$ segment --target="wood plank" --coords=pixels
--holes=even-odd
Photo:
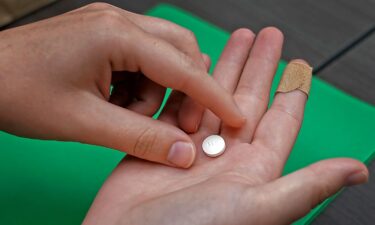
[[[375,179],[371,179],[371,174],[375,174],[375,162],[373,162],[369,168],[370,172],[370,179],[368,184],[348,188],[336,198],[316,220],[311,224],[314,225],[370,225],[374,224],[375,218]]]
[[[2,26],[11,22],[16,19],[28,14],[46,5],[50,4],[56,0],[24,0],[20,1],[8,0],[2,0],[0,3],[0,26]]]
[[[252,0],[224,1],[208,0],[198,1],[168,0],[177,5],[188,10],[217,25],[231,31],[239,27],[248,27],[258,32],[262,27],[273,25],[278,27],[284,32],[286,41],[283,54],[283,58],[287,60],[295,58],[303,58],[309,61],[313,66],[317,66],[326,58],[348,43],[351,39],[355,38],[358,33],[362,32],[372,25],[375,18],[373,11],[375,4],[375,0],[362,0],[352,1],[338,0],[316,1],[285,0],[277,4],[271,0]]]
[[[375,33],[353,49],[351,51],[322,71],[319,76],[325,80],[352,95],[358,97],[358,98],[375,105],[375,61],[374,63],[375,55]]]
[[[373,10],[375,6],[375,0],[361,0],[353,1],[337,0],[317,1],[307,0],[303,1],[293,0],[286,0],[279,4],[275,4],[275,1],[267,0],[254,0],[250,1],[242,0],[235,1],[213,0],[190,1],[178,0],[166,0],[169,2],[185,9],[229,31],[233,30],[239,27],[248,27],[256,31],[265,26],[273,25],[281,28],[286,38],[286,44],[283,55],[283,59],[304,58],[314,65],[318,65],[328,57],[370,26],[375,20]],[[370,102],[374,101],[375,95],[374,91],[375,79],[374,66],[370,63],[374,58],[374,40],[369,40],[345,56],[337,62],[323,70],[321,76],[325,79],[348,92]],[[369,184],[345,190],[313,224],[354,224],[371,225],[375,220],[375,181],[371,180]],[[17,22],[13,26],[24,24],[63,13],[92,2],[91,0],[63,0]],[[120,1],[112,0],[108,2],[131,11],[142,13],[160,1],[154,0],[126,0]],[[370,167],[371,173],[375,173],[375,163]]]
[[[350,94],[375,105],[375,66],[374,62],[375,56],[375,33],[341,58],[336,61],[320,73],[321,78]],[[371,174],[375,174],[375,161],[369,166],[370,174],[370,180],[368,184],[347,189],[340,195],[335,200],[312,224],[317,225],[333,224],[334,225],[369,225],[374,224],[375,218],[375,180],[371,178]]]
[[[12,16],[10,12],[6,9],[2,2],[0,2],[0,26],[5,25],[3,24],[7,24],[12,21]]]
[[[23,18],[15,22],[10,26],[5,28],[18,26],[33,22],[54,16],[64,13],[97,1],[91,0],[60,0],[54,4],[44,8],[29,16]],[[126,0],[122,1],[112,0],[105,0],[100,2],[106,2],[113,5],[126,9],[133,12],[142,13],[156,4],[160,1],[152,0],[142,0],[138,1]]]
[[[283,58],[287,60],[295,58],[303,58],[307,60],[314,66],[318,65],[328,57],[355,37],[359,33],[364,31],[372,24],[375,19],[375,15],[372,11],[375,7],[375,0],[359,0],[355,1],[335,0],[328,0],[323,2],[319,2],[310,0],[303,1],[295,0],[286,0],[279,4],[271,0],[240,0],[236,1],[212,0],[191,1],[179,0],[167,0],[164,2],[169,2],[187,10],[229,31],[233,30],[240,27],[248,27],[252,29],[256,32],[262,28],[271,25],[279,27],[285,33],[285,45],[283,54]],[[17,25],[58,14],[65,12],[92,2],[92,0],[63,0],[52,6],[33,15],[33,18],[26,18],[16,24]],[[136,12],[141,13],[161,1],[153,0],[140,0],[136,1],[128,0],[123,1],[107,0],[106,2]]]

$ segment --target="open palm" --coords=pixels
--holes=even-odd
[[[274,28],[266,28],[260,32],[257,38],[249,30],[241,29],[233,33],[216,67],[213,75],[215,80],[232,93],[238,105],[248,120],[240,130],[226,126],[210,111],[204,111],[198,131],[191,136],[197,147],[196,160],[190,169],[179,169],[145,161],[131,157],[126,157],[113,172],[100,191],[84,221],[85,224],[255,224],[287,224],[303,216],[314,206],[346,185],[358,184],[366,181],[368,174],[366,167],[357,161],[349,159],[333,159],[320,162],[281,178],[281,173],[300,128],[307,96],[298,90],[287,93],[277,93],[271,107],[267,110],[270,89],[274,74],[280,58],[283,39],[281,32]],[[174,92],[159,120],[178,126],[179,122],[178,115],[186,113],[199,114],[199,107],[180,107],[185,96]],[[202,140],[212,134],[219,134],[225,139],[227,146],[225,153],[217,158],[210,158],[203,154],[201,147]]]

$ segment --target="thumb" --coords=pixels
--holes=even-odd
[[[368,178],[368,171],[365,165],[356,160],[345,158],[324,160],[297,171],[266,185],[267,195],[273,204],[269,210],[275,213],[273,217],[274,218],[268,217],[267,220],[271,220],[263,224],[289,224],[307,214],[310,210],[323,201],[337,192],[345,186],[355,185],[367,182]]]
[[[107,147],[125,152],[136,157],[173,166],[187,168],[191,166],[195,158],[196,152],[194,144],[188,135],[176,127],[133,112],[107,102],[105,100],[94,98],[94,101],[86,101],[85,107],[80,107],[80,115],[84,111],[85,116],[80,118],[78,122],[81,130],[83,130],[76,141]]]

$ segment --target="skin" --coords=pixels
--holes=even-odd
[[[241,29],[233,33],[214,72],[214,80],[208,76],[209,58],[201,53],[191,32],[167,21],[134,14],[103,3],[90,5],[51,19],[9,30],[0,33],[0,105],[5,107],[0,107],[0,129],[17,135],[34,138],[76,141],[105,146],[127,152],[136,157],[128,156],[123,160],[108,179],[100,191],[85,219],[85,224],[287,224],[304,215],[315,205],[345,186],[367,182],[368,172],[363,163],[350,159],[335,159],[319,162],[280,179],[281,172],[299,131],[307,96],[299,91],[277,94],[271,107],[267,109],[270,87],[281,52],[283,37],[280,31],[274,28],[266,28],[256,36],[249,30]],[[210,134],[220,134],[227,142],[226,152],[220,157],[215,159],[204,156],[200,147],[202,140]],[[160,104],[166,86],[175,89],[159,121],[150,118]],[[191,147],[189,151],[180,147],[169,150],[177,142],[185,142]],[[175,167],[188,167],[194,164],[189,170],[183,170]],[[115,88],[110,95],[110,84]]]
[[[232,93],[233,97],[247,119],[245,125],[240,128],[233,128],[226,125],[210,111],[205,111],[198,131],[190,136],[198,147],[204,138],[212,134],[219,134],[226,140],[227,148],[224,154],[217,158],[206,157],[199,146],[194,166],[186,170],[164,166],[127,156],[113,172],[99,192],[87,215],[83,224],[219,224],[288,224],[305,215],[315,206],[344,187],[366,182],[368,178],[368,172],[365,166],[356,160],[341,158],[321,161],[281,178],[283,168],[297,136],[302,122],[305,103],[307,99],[307,95],[298,90],[287,93],[277,93],[271,107],[267,110],[270,86],[280,57],[283,39],[281,32],[275,28],[264,28],[256,37],[251,31],[244,29],[237,30],[231,36],[214,71],[214,79],[227,90]],[[170,100],[160,120],[178,126],[179,111],[185,97],[176,92]],[[306,61],[296,60],[302,64]]]
[[[204,62],[204,58],[191,31],[167,21],[135,14],[104,3],[95,3],[50,19],[0,32],[0,88],[4,94],[0,95],[0,108],[0,129],[13,134],[26,137],[67,141],[74,141],[104,146],[122,151],[140,158],[172,166],[189,167],[195,159],[196,151],[193,140],[185,132],[194,132],[200,122],[204,109],[208,108],[229,125],[235,127],[241,126],[245,121],[231,94],[215,82],[207,73]],[[194,109],[185,120],[182,116],[178,121],[179,127],[150,118],[160,106],[167,86],[187,94],[181,113]],[[115,87],[110,95],[110,85]]]

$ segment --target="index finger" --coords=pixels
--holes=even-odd
[[[131,63],[135,69],[138,69],[150,79],[163,86],[182,91],[199,103],[212,111],[227,124],[234,127],[239,127],[245,122],[245,118],[241,113],[231,94],[219,85],[209,76],[207,72],[198,65],[188,56],[174,47],[174,46],[163,40],[150,35],[144,32],[140,32],[139,36],[131,41],[132,49],[128,53],[132,54],[128,58],[133,59]]]

